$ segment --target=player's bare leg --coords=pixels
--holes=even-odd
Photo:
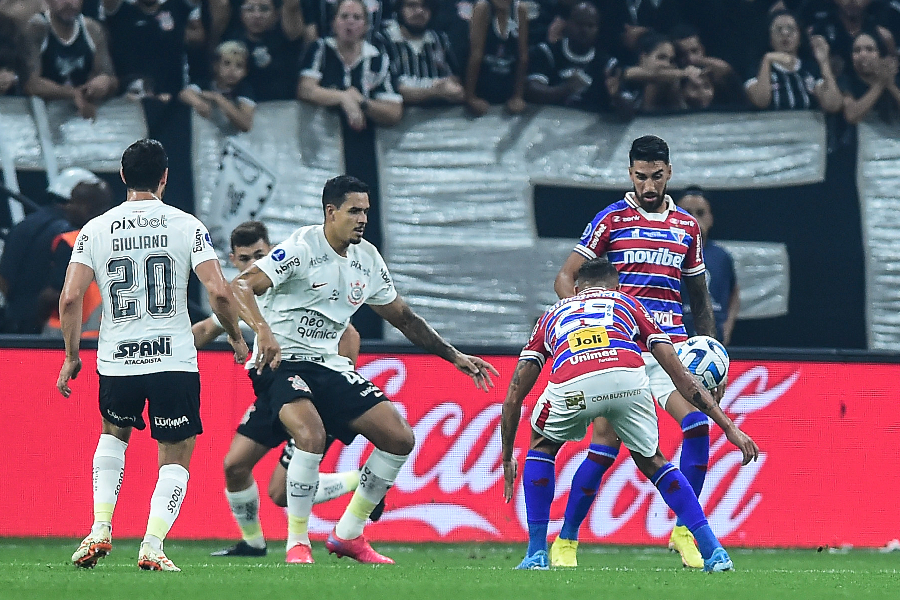
[[[707,417],[684,399],[679,392],[673,391],[665,401],[665,409],[681,426],[683,433],[683,441],[679,465],[681,471],[690,484],[696,496],[700,496],[708,469],[709,455],[709,422]],[[693,568],[703,568],[704,564],[702,556],[688,527],[678,520],[670,536],[669,548],[679,553],[683,566]]]
[[[364,436],[375,445],[375,449],[361,470],[360,483],[345,511],[326,543],[329,552],[353,558],[359,562],[393,564],[393,560],[374,551],[366,540],[363,531],[365,522],[393,484],[397,476],[415,446],[415,438],[412,429],[390,401],[383,401],[349,423],[350,429]]]
[[[593,422],[591,442],[587,456],[574,475],[566,507],[564,521],[561,531],[550,548],[550,561],[552,566],[573,568],[577,566],[578,532],[583,521],[586,517],[597,493],[602,477],[616,459],[621,443],[610,423],[604,417],[597,417]]]
[[[85,537],[72,556],[72,561],[75,566],[85,568],[94,568],[99,560],[111,552],[112,547],[111,534],[111,521],[124,474],[125,454],[132,430],[131,427],[119,427],[103,419],[102,424],[102,431],[93,459],[93,491],[94,521],[89,535]]]
[[[159,477],[151,499],[147,530],[140,546],[138,565],[142,570],[167,571],[181,571],[165,555],[163,547],[164,540],[177,517],[186,495],[189,474],[188,470],[196,439],[195,435],[177,442],[158,441],[158,452]]]
[[[214,556],[265,556],[267,552],[266,545],[259,518],[260,495],[252,470],[270,449],[263,445],[237,432],[223,461],[226,484],[225,494],[234,517],[241,531],[242,539],[237,545],[210,554]]]
[[[696,538],[704,562],[703,569],[708,572],[726,571],[733,569],[733,563],[711,529],[696,496],[687,480],[680,470],[666,460],[658,449],[653,457],[645,457],[636,452],[631,453],[637,467],[657,487],[666,503]]]
[[[306,398],[299,398],[293,402],[283,405],[279,412],[279,417],[287,432],[294,439],[296,448],[286,470],[286,500],[288,515],[288,533],[286,562],[293,564],[310,564],[314,562],[308,535],[308,522],[319,481],[319,465],[322,459],[326,444],[326,435],[321,418],[310,400]]]

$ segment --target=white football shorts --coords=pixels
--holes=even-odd
[[[531,420],[532,429],[548,439],[559,443],[581,440],[586,436],[588,425],[597,417],[602,416],[610,422],[618,436],[629,450],[650,458],[657,452],[659,441],[658,427],[655,404],[649,386],[649,380],[643,368],[633,369],[615,369],[602,371],[560,384],[549,383],[532,411]]]
[[[643,352],[642,357],[645,363],[646,372],[650,382],[650,389],[653,396],[661,407],[665,410],[667,401],[671,393],[677,390],[670,377],[659,364],[651,352]],[[676,352],[683,344],[683,342],[674,344]]]

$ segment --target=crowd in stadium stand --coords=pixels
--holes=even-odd
[[[897,38],[900,34],[900,4],[882,0],[517,0],[201,0],[196,5],[187,0],[41,0],[25,2],[0,1],[0,93],[72,100],[83,117],[93,116],[97,104],[114,95],[187,103],[199,113],[245,132],[251,126],[254,102],[298,99],[338,109],[353,129],[398,121],[404,105],[464,105],[476,117],[495,104],[517,114],[529,103],[563,105],[627,118],[634,115],[717,109],[817,109],[842,115],[853,124],[872,111],[886,120],[898,117]]]

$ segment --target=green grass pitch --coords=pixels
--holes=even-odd
[[[322,542],[313,543],[315,566],[286,566],[282,542],[272,542],[267,558],[227,559],[209,557],[209,552],[223,547],[222,541],[186,542],[173,540],[166,544],[167,555],[184,571],[180,573],[141,572],[136,566],[137,540],[114,540],[114,551],[93,570],[76,570],[68,561],[79,540],[0,538],[0,599],[97,600],[193,600],[252,599],[343,600],[406,599],[497,600],[568,599],[739,600],[862,598],[900,599],[900,553],[883,554],[875,551],[857,550],[846,553],[818,552],[814,550],[730,550],[737,571],[712,575],[682,568],[676,555],[659,548],[588,546],[579,549],[579,568],[541,572],[520,572],[512,569],[522,557],[526,546],[493,544],[440,545],[375,544],[377,549],[398,561],[395,566],[369,566],[327,555]]]

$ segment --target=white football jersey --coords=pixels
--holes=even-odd
[[[194,346],[187,306],[187,284],[190,271],[202,262],[217,259],[206,228],[197,218],[158,200],[126,201],[87,223],[79,233],[70,260],[92,267],[102,298],[102,317],[98,342],[97,365],[99,374],[120,376],[172,371],[198,372],[196,350]]]
[[[352,316],[362,304],[386,305],[398,297],[385,262],[375,247],[365,240],[348,248],[346,258],[337,254],[325,238],[323,225],[313,225],[300,228],[263,258],[254,263],[271,279],[273,295],[261,311],[281,348],[283,360],[291,360],[291,355],[322,358],[325,366],[340,371],[353,369],[350,361],[338,354],[338,343]]]

